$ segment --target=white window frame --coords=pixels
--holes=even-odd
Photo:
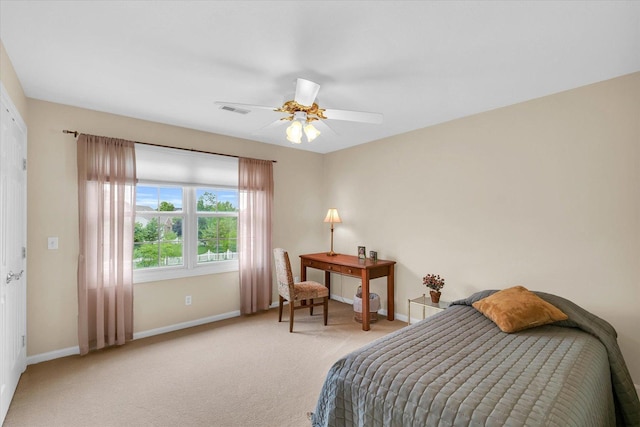
[[[230,260],[201,264],[197,262],[198,252],[197,248],[198,234],[198,216],[204,214],[197,212],[196,188],[229,189],[223,186],[207,185],[189,185],[177,183],[145,181],[140,180],[137,185],[156,186],[164,186],[181,187],[183,191],[183,202],[182,211],[176,212],[174,216],[184,216],[182,227],[183,261],[183,266],[174,266],[152,267],[133,270],[133,284],[149,282],[231,272],[237,272],[239,268],[238,260]],[[213,213],[205,216],[238,216],[237,212],[224,212],[217,215]],[[161,216],[171,216],[171,212],[163,212]]]

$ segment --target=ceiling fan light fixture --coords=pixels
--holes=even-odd
[[[301,122],[297,120],[293,120],[290,126],[286,130],[287,140],[293,143],[300,144],[302,136],[302,126]]]
[[[309,121],[304,128],[304,132],[307,138],[308,142],[311,142],[321,134],[321,132],[316,129]]]
[[[366,112],[330,109],[323,109],[318,106],[317,97],[320,85],[308,80],[298,78],[296,82],[296,89],[292,100],[289,96],[281,107],[242,104],[216,101],[217,105],[222,105],[221,109],[242,113],[249,112],[253,109],[264,109],[279,113],[286,113],[288,117],[283,117],[262,129],[274,128],[286,121],[291,122],[286,131],[286,139],[295,144],[301,144],[303,131],[309,143],[314,140],[322,133],[312,125],[312,121],[318,121],[318,126],[332,135],[336,135],[334,131],[323,121],[327,119],[376,124],[382,124],[383,114]]]

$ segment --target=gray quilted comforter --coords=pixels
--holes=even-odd
[[[540,296],[569,315],[568,320],[511,334],[502,333],[494,323],[473,308],[470,304],[496,291],[483,291],[456,302],[449,308],[423,321],[386,336],[339,360],[329,371],[312,417],[312,426],[611,426],[615,425],[640,426],[640,402],[617,344],[615,330],[606,322],[564,299],[553,295],[536,292]]]

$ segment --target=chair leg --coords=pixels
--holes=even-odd
[[[292,299],[290,302],[289,300],[290,312],[290,333],[294,332],[293,331],[294,313],[294,302]]]
[[[328,315],[328,297],[324,297],[323,312],[324,310],[323,316],[324,314],[324,323],[325,327],[327,325]]]
[[[279,322],[283,321],[282,320],[283,305],[284,299],[282,296],[279,296]]]
[[[312,316],[313,315],[314,301],[312,297],[309,301],[310,303],[310,316]]]

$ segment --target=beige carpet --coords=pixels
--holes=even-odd
[[[131,342],[124,346],[93,353],[85,357],[73,356],[29,366],[22,376],[4,424],[10,426],[310,426],[305,413],[313,411],[326,374],[333,363],[340,357],[373,340],[405,326],[404,322],[381,319],[367,333],[354,321],[352,305],[330,301],[328,326],[322,326],[322,307],[317,307],[312,318],[306,310],[297,310],[293,334],[288,333],[288,312],[281,323],[277,323],[277,309],[251,316],[236,318]]]

